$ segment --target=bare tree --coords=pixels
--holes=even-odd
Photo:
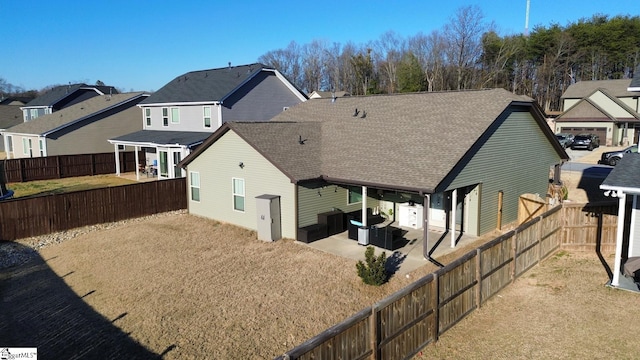
[[[309,93],[315,90],[323,90],[327,88],[328,84],[326,65],[327,47],[325,43],[319,40],[314,40],[309,44],[302,46],[302,59],[303,77],[302,88]]]
[[[381,74],[381,80],[388,93],[392,93],[396,92],[397,84],[397,68],[402,59],[404,54],[406,51],[406,42],[396,33],[392,31],[388,31],[381,35],[379,39],[372,43],[374,60]]]
[[[291,41],[286,49],[281,49],[270,51],[258,58],[259,62],[275,68],[288,78],[290,81],[299,86],[302,82],[302,69],[300,57],[300,51],[299,47],[295,41]]]
[[[481,54],[482,49],[480,38],[487,28],[483,21],[484,17],[481,10],[478,6],[467,6],[458,9],[455,14],[444,27],[444,35],[449,43],[447,54],[449,63],[455,68],[456,74],[456,83],[457,91],[465,87],[465,76],[467,76]]]
[[[444,90],[443,79],[443,72],[445,60],[444,58],[445,42],[440,32],[434,30],[428,35],[424,35],[423,33],[419,33],[413,37],[409,38],[408,43],[408,49],[415,55],[422,67],[425,74],[425,78],[427,85],[427,91]]]

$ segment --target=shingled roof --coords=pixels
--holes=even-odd
[[[530,98],[516,95],[501,89],[494,90],[345,97],[336,100],[318,99],[297,105],[275,117],[271,122],[246,124],[236,123],[225,124],[182,162],[184,167],[227,131],[234,131],[296,182],[320,177],[331,181],[419,191],[432,191],[510,105],[535,106]],[[540,113],[537,120],[545,127]]]
[[[640,193],[640,154],[626,154],[609,174],[602,183],[601,188],[622,188],[635,190],[631,192]]]
[[[38,134],[42,135],[51,131],[87,118],[95,115],[113,107],[116,107],[126,102],[139,98],[149,96],[142,92],[97,96],[58,111],[54,113],[41,116],[31,121],[22,123],[7,129],[7,132],[26,134]]]
[[[580,81],[570,85],[561,97],[562,99],[573,98],[583,98],[589,96],[596,90],[600,88],[607,89],[612,96],[619,97],[628,97],[637,96],[637,93],[634,93],[627,90],[631,80],[629,79],[620,79],[616,80],[606,80],[584,81]]]
[[[0,129],[6,129],[10,127],[14,126],[23,122],[22,110],[20,109],[20,105],[0,105]]]
[[[78,84],[62,85],[51,89],[42,95],[32,100],[25,105],[25,107],[52,106],[76,91],[80,89],[94,89],[104,94],[118,94],[117,90],[109,86],[97,86],[87,85],[83,83]]]
[[[192,102],[216,102],[221,100],[242,84],[264,69],[270,69],[265,65],[258,63],[245,65],[189,72],[177,77],[154,93],[148,98],[141,102],[142,105],[147,104],[169,103]]]

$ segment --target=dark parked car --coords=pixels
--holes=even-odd
[[[594,134],[580,134],[575,136],[573,142],[570,146],[572,150],[579,149],[586,149],[591,151],[599,146],[599,137]]]
[[[558,133],[557,135],[556,133],[556,137],[560,143],[564,148],[566,148],[570,147],[573,142],[574,136],[573,134],[563,133]]]
[[[615,166],[625,154],[634,153],[638,153],[638,145],[634,145],[622,150],[606,152],[602,153],[601,158],[598,162],[598,164],[601,164]]]

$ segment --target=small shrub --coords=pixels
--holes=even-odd
[[[367,246],[365,253],[365,262],[359,260],[356,266],[358,275],[365,284],[378,286],[383,284],[388,280],[388,275],[385,267],[386,261],[386,254],[384,251],[377,257],[374,255],[374,246]]]

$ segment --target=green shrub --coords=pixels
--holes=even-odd
[[[383,251],[377,258],[374,254],[374,246],[367,246],[365,253],[365,262],[359,260],[356,266],[358,275],[365,284],[378,286],[384,284],[388,279],[388,275],[385,267],[386,261],[386,253]]]

